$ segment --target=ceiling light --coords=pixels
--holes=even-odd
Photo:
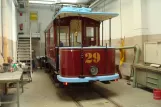
[[[75,3],[79,1],[77,0],[59,0],[62,2],[66,2]]]
[[[50,0],[40,1],[36,1],[30,0],[29,3],[34,4],[54,4],[55,2],[55,0]]]

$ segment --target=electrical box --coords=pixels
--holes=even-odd
[[[161,64],[161,42],[145,42],[144,45],[144,62],[147,63]]]

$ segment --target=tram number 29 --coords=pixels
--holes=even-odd
[[[85,53],[85,63],[93,63],[91,62],[98,63],[100,60],[100,53],[96,52],[97,53]]]

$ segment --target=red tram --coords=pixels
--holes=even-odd
[[[105,20],[109,20],[111,26],[111,20],[112,18],[117,16],[118,14],[117,13],[99,12],[92,12],[90,8],[82,8],[68,7],[64,7],[60,9],[60,10],[54,17],[53,21],[51,22],[45,31],[46,51],[47,60],[51,67],[55,70],[54,73],[56,78],[59,82],[66,83],[80,83],[94,81],[100,81],[104,82],[117,79],[119,78],[119,76],[115,71],[115,48],[113,47],[109,44],[109,47],[101,46],[100,43],[100,23],[104,21]],[[102,45],[103,43],[103,35],[102,37]],[[111,35],[110,37],[110,42],[111,40]]]

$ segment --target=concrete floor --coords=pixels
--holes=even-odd
[[[81,102],[82,107],[116,107],[103,98],[102,98],[91,91],[92,89],[93,88],[110,99],[123,107],[161,107],[161,100],[159,101],[153,100],[153,95],[151,92],[143,90],[143,89],[136,88],[132,88],[132,86],[126,84],[128,83],[124,80],[120,80],[107,85],[100,83],[99,82],[92,85],[92,88],[86,87],[80,88],[70,88],[66,90],[62,88],[56,88],[47,74],[42,70],[37,70],[37,71],[33,73],[33,82],[25,84],[24,87],[24,91],[25,92],[20,95],[20,107],[76,107],[78,106],[69,95],[74,93],[75,94],[75,98]],[[16,107],[16,103],[11,105],[4,105],[1,107]],[[11,93],[16,92],[14,91],[16,90],[12,89],[10,91]],[[12,99],[14,99],[14,96],[10,97]]]
[[[127,81],[125,80],[120,80],[117,82],[113,82],[112,84],[106,85],[98,83],[95,84],[94,87],[96,90],[101,90],[100,92],[105,95],[105,96],[109,98],[123,107],[161,107],[161,100],[155,100],[153,99],[153,95],[152,91],[148,91],[143,89],[137,88],[132,88],[132,86],[131,85],[127,85]]]

